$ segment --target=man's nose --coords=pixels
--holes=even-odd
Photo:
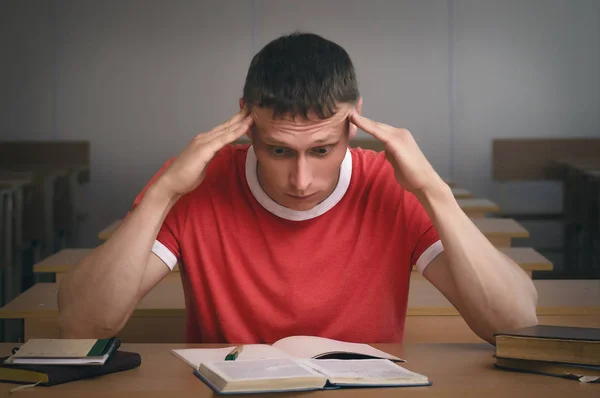
[[[299,194],[303,194],[309,187],[312,181],[312,174],[308,163],[306,158],[301,157],[297,159],[295,167],[292,172],[290,180],[293,187]]]

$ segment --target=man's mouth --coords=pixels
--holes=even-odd
[[[311,198],[316,194],[312,193],[314,194],[306,195],[296,195],[288,194],[288,196],[296,200],[306,200]]]

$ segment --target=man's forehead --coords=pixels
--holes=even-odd
[[[295,115],[287,114],[273,118],[273,109],[265,108],[253,107],[251,113],[256,125],[262,128],[276,127],[294,129],[299,129],[308,128],[313,129],[334,128],[346,125],[348,116],[352,108],[348,105],[339,105],[336,113],[331,117],[324,119],[319,118],[315,112],[308,112],[308,119],[300,115]]]

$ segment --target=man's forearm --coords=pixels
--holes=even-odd
[[[477,324],[477,328],[489,341],[493,340],[491,334],[500,329],[518,327],[537,323],[536,313],[537,293],[530,277],[516,264],[493,246],[462,210],[454,198],[450,189],[445,183],[439,183],[428,191],[417,195],[433,222],[444,246],[449,268],[459,295],[464,315]]]
[[[143,279],[151,249],[163,221],[176,200],[167,197],[157,188],[151,186],[142,200],[107,242],[97,248],[70,272],[66,274],[59,287],[58,298],[61,331],[64,337],[73,336],[102,336],[112,334],[131,312],[137,303],[141,283]]]

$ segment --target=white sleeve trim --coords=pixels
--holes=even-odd
[[[170,269],[172,271],[177,263],[177,258],[167,247],[157,240],[155,241],[152,248],[152,252],[158,256]]]
[[[430,263],[434,259],[445,250],[441,241],[442,240],[438,240],[425,250],[418,259],[416,263],[416,267],[420,274],[423,274],[424,270]]]

